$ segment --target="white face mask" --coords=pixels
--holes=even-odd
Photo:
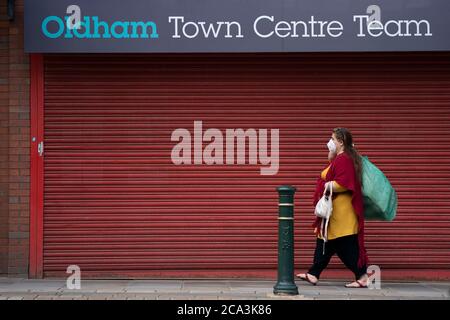
[[[336,146],[333,140],[331,138],[327,144],[327,146],[330,152],[335,153],[336,153]]]

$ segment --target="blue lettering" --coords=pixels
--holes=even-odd
[[[113,23],[111,27],[111,34],[112,34],[114,38],[119,39],[124,38],[128,38],[130,37],[128,33],[129,22],[125,22],[117,21]],[[122,31],[121,33],[117,33],[116,29],[119,27],[123,30]]]
[[[84,22],[80,21],[80,29],[73,29],[73,32],[76,37],[82,39],[86,38],[88,39],[92,37],[90,31],[90,17],[85,16],[87,17],[84,18]],[[84,28],[84,33],[83,31]]]
[[[150,38],[155,39],[159,38],[157,31],[157,25],[151,21],[146,22],[140,21],[131,22],[125,21],[114,21],[111,25],[107,22],[100,20],[98,16],[85,16],[82,21],[79,22],[79,28],[71,28],[69,23],[70,17],[65,15],[64,20],[56,16],[49,16],[43,20],[41,28],[44,35],[49,38],[54,39],[59,38],[62,36],[67,39],[79,38],[80,39],[111,39],[109,38],[124,39],[130,38],[137,39],[146,39]],[[55,26],[57,27],[55,32]]]
[[[56,16],[50,16],[43,20],[42,25],[42,30],[45,36],[49,38],[55,39],[60,37],[64,32],[64,23],[61,18],[60,18]],[[48,24],[51,22],[56,22],[58,25],[58,31],[55,33],[50,33],[48,29]]]
[[[93,16],[92,18],[94,29],[94,34],[93,32],[92,38],[96,38],[96,39],[100,38],[104,38],[107,39],[111,38],[111,35],[109,31],[109,26],[106,22],[102,21],[99,21],[99,17],[97,16]],[[99,32],[100,27],[104,28],[103,29],[103,32],[102,37]]]
[[[147,31],[150,26],[151,28],[153,33],[149,36],[152,38],[158,38],[159,36],[157,33],[157,28],[155,23],[150,21],[146,23],[142,22],[131,22],[132,30],[131,38],[149,38],[148,32]],[[142,30],[140,36],[138,33],[138,28],[139,26]]]
[[[72,31],[71,28],[67,27],[69,22],[70,17],[68,16],[65,17],[66,25],[66,32],[64,36],[67,39],[73,38],[73,34],[70,32]]]

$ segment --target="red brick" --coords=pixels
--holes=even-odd
[[[9,189],[12,190],[19,190],[19,183],[9,183]]]
[[[9,76],[12,78],[24,78],[28,76],[29,74],[28,70],[10,70],[9,72]]]
[[[15,134],[11,134],[9,135],[9,139],[10,143],[12,141],[28,141],[29,139],[29,137],[27,136]],[[18,161],[18,157],[17,160],[15,161]]]
[[[10,196],[14,196],[29,197],[30,193],[29,190],[24,190],[16,189],[12,189],[14,190],[9,190],[9,194]]]
[[[29,197],[27,196],[21,196],[23,197],[19,197],[19,202],[22,204],[29,204]]]
[[[21,210],[25,210],[29,209],[29,205],[27,204],[10,204],[9,208],[10,210],[11,211],[17,210],[15,211]],[[10,216],[11,214],[11,213],[10,211]]]
[[[22,127],[29,126],[29,120],[10,120],[10,126],[13,127]]]

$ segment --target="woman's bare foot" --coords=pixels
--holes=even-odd
[[[308,273],[304,273],[302,274],[297,274],[297,277],[302,280],[311,283],[312,285],[316,285],[318,281],[317,277],[314,276]]]
[[[353,282],[344,286],[347,288],[367,288],[368,277],[369,276],[365,275],[360,278],[360,279]]]

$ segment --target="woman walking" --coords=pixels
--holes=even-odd
[[[316,286],[322,272],[327,266],[333,255],[337,254],[346,267],[354,273],[356,281],[345,286],[349,288],[358,288],[367,287],[367,268],[368,260],[364,244],[364,217],[361,184],[362,166],[360,157],[354,146],[351,132],[344,128],[337,128],[333,130],[332,136],[328,144],[330,165],[322,173],[316,184],[316,191],[314,197],[314,207],[322,196],[325,190],[332,188],[333,211],[329,221],[327,230],[321,229],[322,223],[321,219],[317,218],[314,225],[317,238],[313,264],[307,273],[296,276]]]

